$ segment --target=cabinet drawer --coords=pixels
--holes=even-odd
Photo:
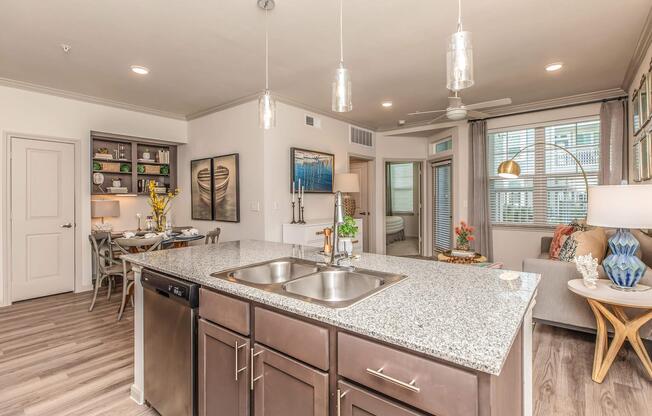
[[[327,372],[329,366],[329,352],[328,329],[268,310],[256,307],[254,311],[255,317],[255,341],[268,346],[274,349]]]
[[[338,336],[338,373],[342,376],[427,412],[441,416],[469,416],[478,414],[478,380],[474,373],[432,361],[367,340],[340,332]]]
[[[391,401],[342,381],[338,381],[338,393],[340,394],[339,411],[338,415],[343,416],[355,416],[359,415],[380,416],[425,416],[425,414],[418,413]]]
[[[201,287],[200,291],[199,308],[199,315],[203,318],[239,333],[243,335],[250,335],[250,324],[249,303],[202,288]]]

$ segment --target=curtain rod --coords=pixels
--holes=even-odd
[[[626,95],[623,96],[601,99],[571,104],[568,104],[533,110],[529,110],[520,112],[506,114],[493,116],[481,119],[474,119],[470,121],[483,120],[488,120],[512,116],[522,115],[534,113],[544,111],[560,109],[568,108],[577,106],[597,103],[601,103],[618,100],[625,100],[629,97]]]

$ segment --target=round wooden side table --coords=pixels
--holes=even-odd
[[[477,257],[467,258],[450,256],[443,253],[439,253],[437,257],[439,261],[451,263],[463,264],[486,263],[488,261],[486,257],[481,255]]]
[[[576,294],[586,298],[596,318],[596,324],[597,332],[592,377],[595,382],[602,383],[618,352],[626,340],[629,341],[650,377],[652,378],[652,363],[639,334],[640,328],[652,319],[652,290],[644,291],[621,291],[611,287],[612,282],[607,279],[600,279],[595,289],[587,288],[581,278],[568,281],[568,288]],[[631,319],[625,312],[623,308],[633,308],[642,311],[640,315]],[[609,346],[608,339],[608,332],[605,318],[611,323],[614,329],[614,336]]]

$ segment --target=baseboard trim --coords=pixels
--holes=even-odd
[[[130,398],[135,402],[140,405],[144,405],[145,404],[144,397],[144,393],[134,384],[132,384],[130,390]]]

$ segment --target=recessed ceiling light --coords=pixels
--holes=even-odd
[[[382,106],[386,108],[388,108],[392,107],[393,103],[390,101],[384,101],[383,103],[382,101]]]
[[[131,68],[132,71],[137,74],[142,75],[146,75],[149,73],[149,69],[145,67],[142,66],[132,65]]]
[[[559,62],[556,63],[552,63],[547,65],[545,68],[546,71],[551,72],[557,71],[563,68],[563,63]]]

